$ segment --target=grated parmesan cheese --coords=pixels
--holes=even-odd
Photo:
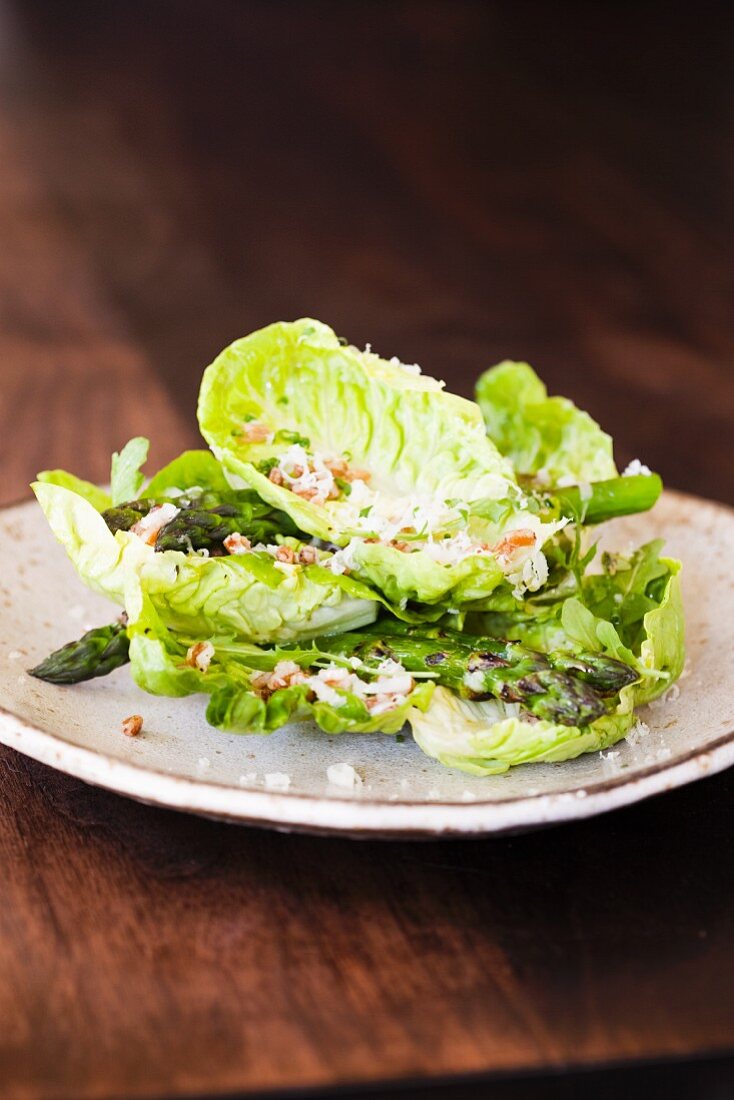
[[[180,509],[170,503],[165,503],[151,508],[147,515],[143,516],[130,530],[149,545],[153,545],[161,529],[174,519],[179,513]]]
[[[624,470],[622,476],[627,477],[643,475],[649,476],[652,472],[648,466],[643,463],[638,459],[633,459]]]
[[[649,726],[643,721],[639,719],[626,735],[627,742],[631,749],[632,760],[635,764],[648,763],[654,763],[666,760],[672,755],[670,748],[666,746],[661,732],[652,733]]]
[[[202,672],[206,672],[215,654],[215,646],[209,641],[200,641],[190,646],[187,652],[185,663],[191,667],[197,669]]]
[[[404,363],[396,356],[392,356],[389,361],[390,365],[403,370],[410,374],[417,375],[421,375],[422,373],[421,367],[417,363],[409,364]]]
[[[291,784],[291,779],[288,774],[280,772],[266,773],[264,779],[266,789],[284,791],[288,790]]]
[[[353,789],[363,787],[363,782],[362,778],[352,765],[348,763],[338,763],[329,766],[326,771],[327,777],[330,784],[347,789]]]
[[[351,539],[347,546],[333,553],[331,557],[324,560],[321,564],[335,574],[340,575],[348,572],[355,567],[356,563],[355,556],[356,552],[363,544],[363,540],[355,537]]]
[[[317,452],[309,454],[301,444],[293,444],[280,458],[276,469],[286,485],[291,491],[310,500],[314,503],[321,504],[338,494],[333,473],[327,464],[328,456]]]

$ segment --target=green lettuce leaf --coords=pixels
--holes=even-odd
[[[153,499],[170,496],[171,490],[189,490],[195,487],[210,492],[227,494],[231,489],[221,464],[209,450],[189,450],[184,452],[161,469],[152,477],[140,496]]]
[[[675,651],[682,653],[683,620],[679,581],[671,585],[671,578],[678,578],[681,566],[677,560],[661,556],[662,540],[653,540],[634,551],[623,554],[606,552],[601,555],[601,571],[566,577],[566,582],[528,599],[519,605],[506,598],[495,598],[492,610],[469,614],[466,623],[467,631],[520,641],[545,653],[555,649],[603,651],[638,667],[651,622],[645,615],[669,607],[669,625]]]
[[[138,603],[133,596],[130,602],[137,605],[137,615],[129,625],[131,671],[138,686],[153,694],[179,696],[201,693],[210,695],[206,716],[211,725],[228,732],[247,733],[269,733],[292,721],[312,721],[329,734],[345,732],[379,732],[395,734],[404,726],[408,710],[420,713],[429,705],[434,684],[425,682],[417,685],[400,706],[381,714],[372,714],[358,696],[346,691],[336,691],[342,700],[340,706],[310,697],[308,685],[296,685],[278,690],[265,699],[252,689],[251,679],[258,669],[274,667],[278,660],[288,658],[308,669],[321,654],[316,650],[279,652],[257,651],[256,647],[234,644],[227,638],[209,637],[215,653],[205,672],[185,664],[186,644],[168,630],[149,599],[142,595]]]
[[[213,633],[232,634],[260,642],[292,641],[329,631],[352,630],[375,620],[378,604],[374,593],[351,576],[335,576],[319,565],[280,569],[266,552],[223,557],[207,557],[175,551],[157,552],[132,533],[119,531],[112,535],[102,517],[88,501],[63,487],[36,482],[33,487],[56,538],[63,544],[81,579],[91,588],[119,604],[126,604],[130,576],[138,577],[141,590],[150,596],[167,627],[205,637]]]
[[[59,486],[67,489],[75,493],[91,504],[97,511],[102,512],[111,506],[112,500],[108,492],[92,483],[79,478],[72,474],[60,469],[39,472],[37,479],[39,483]]]
[[[663,692],[680,674],[685,659],[683,610],[680,586],[680,561],[660,556],[663,540],[654,540],[628,555],[606,553],[602,558],[603,572],[585,577],[580,599],[572,596],[561,607],[561,626],[569,642],[591,651],[602,651],[635,667],[643,678],[636,691],[636,703],[646,702]]]
[[[518,496],[512,469],[485,437],[481,414],[476,404],[443,391],[441,384],[426,376],[415,375],[370,353],[343,346],[330,327],[309,319],[288,323],[276,323],[235,342],[221,353],[203,375],[198,412],[202,434],[224,464],[255,487],[268,500],[292,514],[302,528],[319,537],[347,542],[352,517],[346,500],[314,504],[273,483],[255,468],[257,462],[284,453],[295,439],[306,439],[313,451],[350,457],[355,466],[369,468],[375,488],[393,499],[425,494],[445,500],[505,499]],[[270,442],[247,443],[242,430],[252,419],[269,427],[276,437]]]
[[[485,372],[478,381],[475,393],[485,421],[487,432],[502,454],[510,458],[518,474],[534,477],[550,485],[600,481],[616,477],[617,472],[613,457],[612,440],[589,415],[564,397],[548,397],[546,387],[527,363],[505,361]]]
[[[401,705],[387,712],[372,715],[358,695],[343,693],[344,703],[338,707],[321,700],[308,700],[308,690],[304,685],[279,690],[265,701],[252,692],[237,686],[231,681],[213,694],[207,709],[207,720],[215,727],[231,732],[258,732],[267,733],[282,726],[287,722],[311,720],[322,730],[329,734],[348,732],[396,734],[404,727],[408,711],[422,712],[429,704],[434,688],[433,683],[419,683]]]
[[[520,763],[567,760],[587,752],[603,749],[625,736],[635,721],[635,708],[656,698],[680,676],[685,661],[683,611],[680,584],[680,563],[673,559],[657,558],[654,549],[659,543],[644,547],[632,558],[637,587],[649,593],[657,587],[659,598],[649,597],[653,605],[643,611],[639,623],[630,619],[618,629],[611,621],[600,619],[576,599],[565,603],[565,642],[592,651],[603,651],[634,666],[643,676],[639,682],[622,690],[614,712],[581,729],[544,722],[525,722],[517,709],[497,702],[476,703],[463,700],[442,688],[437,689],[428,712],[408,714],[415,739],[424,751],[448,766],[479,775],[496,774]],[[546,632],[558,648],[558,625]],[[619,574],[613,572],[606,580],[613,585]],[[634,651],[623,642],[619,632],[634,646]],[[633,586],[629,596],[638,595]],[[528,633],[522,635],[527,645]]]
[[[670,575],[666,582],[659,605],[644,614],[642,635],[639,645],[639,667],[650,673],[634,690],[634,705],[641,705],[657,697],[681,676],[685,662],[685,621],[680,579],[681,564],[674,559],[663,559],[670,568]],[[664,678],[652,673],[666,673]]]
[[[634,722],[630,701],[626,700],[615,714],[603,717],[583,729],[542,721],[527,722],[516,714],[507,714],[512,708],[494,701],[472,702],[461,698],[445,688],[437,688],[426,712],[409,712],[408,717],[415,740],[424,752],[449,767],[480,776],[500,774],[513,766],[536,762],[557,762],[574,758],[584,753],[603,749],[623,737]],[[623,689],[623,695],[633,689]]]
[[[144,477],[140,470],[147,457],[148,441],[139,437],[130,441],[119,455],[115,454],[112,461],[114,476],[113,488],[116,505],[140,498],[165,499],[172,490],[182,490],[196,487],[217,493],[227,493],[232,490],[221,465],[209,450],[192,450],[184,452],[157,472],[142,491]],[[37,482],[64,487],[85,499],[100,513],[112,507],[113,499],[109,492],[64,470],[57,469],[39,472]]]
[[[274,324],[233,343],[204,373],[198,411],[202,433],[231,475],[254,487],[261,497],[291,515],[301,530],[343,547],[350,545],[351,567],[359,578],[381,590],[397,606],[412,600],[431,605],[443,600],[452,606],[485,598],[504,578],[492,553],[441,565],[424,549],[425,539],[465,531],[473,542],[492,546],[510,530],[533,527],[543,542],[557,528],[530,514],[511,467],[486,436],[479,406],[442,390],[442,384],[370,353],[343,346],[330,328],[313,320]],[[296,442],[310,455],[345,456],[354,469],[367,471],[368,485],[360,479],[341,498],[316,504],[268,478],[269,468]],[[406,516],[414,546],[411,554],[395,550],[384,531],[392,515]],[[270,433],[262,442],[248,442],[248,423]]]
[[[63,485],[37,481],[32,487],[54,535],[63,546],[81,579],[89,588],[121,605],[124,599],[125,579],[125,568],[134,568],[132,559],[136,546],[129,547],[126,564],[122,565],[124,545],[112,535],[99,511],[88,499]],[[145,548],[141,540],[136,540],[141,553]]]
[[[142,437],[135,437],[128,442],[120,453],[116,452],[112,455],[111,472],[111,496],[113,505],[136,499],[144,482],[144,476],[140,470],[147,460],[149,448],[149,441]]]
[[[350,559],[354,573],[383,594],[389,606],[394,609],[404,609],[411,601],[422,606],[416,618],[421,621],[434,617],[428,609],[443,602],[450,596],[452,606],[458,607],[468,602],[487,600],[505,577],[495,558],[474,556],[465,558],[453,565],[441,565],[420,551],[405,553],[391,546],[354,539],[350,546]],[[437,614],[443,613],[443,608],[439,608]]]

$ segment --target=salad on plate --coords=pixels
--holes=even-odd
[[[408,726],[421,750],[450,767],[485,776],[522,763],[564,760],[614,744],[636,724],[635,709],[666,691],[682,672],[685,645],[678,561],[663,556],[660,540],[612,554],[596,548],[600,523],[652,508],[662,489],[660,478],[636,462],[619,476],[610,439],[590,416],[563,397],[552,397],[527,363],[504,362],[480,375],[474,403],[451,393],[417,367],[348,345],[323,323],[306,319],[271,325],[231,344],[203,373],[197,418],[208,449],[186,451],[149,478],[143,474],[149,441],[136,437],[113,456],[109,491],[59,470],[41,472],[33,488],[52,529],[84,583],[116,605],[119,617],[48,656],[31,673],[53,684],[72,684],[107,674],[127,662],[137,686],[156,695],[207,695],[207,720],[223,731],[266,734],[292,721],[311,721],[327,734],[351,732],[399,735]]]

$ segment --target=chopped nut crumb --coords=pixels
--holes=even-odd
[[[310,564],[316,564],[318,561],[318,553],[315,547],[311,546],[303,546],[298,553],[298,562],[305,565]]]
[[[140,733],[143,727],[143,716],[136,714],[124,718],[122,722],[122,733],[128,737],[137,737]]]
[[[178,515],[179,509],[169,502],[151,507],[150,511],[130,528],[131,532],[136,535],[149,545],[154,545],[161,530]]]
[[[346,459],[338,457],[324,457],[323,464],[335,477],[339,477],[345,479],[348,471],[348,465]]]
[[[266,698],[275,691],[305,682],[308,678],[301,668],[294,661],[279,661],[272,671],[260,672],[251,678],[251,688],[262,697]]]
[[[499,543],[493,548],[493,552],[498,556],[503,557],[509,557],[518,549],[531,546],[536,542],[536,535],[531,529],[520,529],[509,533],[503,537]]]
[[[224,540],[224,545],[229,554],[235,555],[245,553],[251,550],[251,542],[247,537],[239,533],[234,532],[228,535]]]
[[[261,421],[252,421],[243,425],[240,433],[241,437],[245,442],[252,443],[258,443],[267,442],[271,440],[273,436],[271,429]]]
[[[350,467],[346,459],[337,457],[338,458],[324,458],[324,465],[329,469],[333,476],[350,483],[356,480],[369,481],[371,477],[370,472],[363,469]]]
[[[188,648],[185,664],[202,672],[206,672],[215,653],[215,648],[210,641],[199,641]]]
[[[285,545],[280,545],[275,553],[275,560],[282,562],[292,564],[296,561],[296,554],[292,547]]]

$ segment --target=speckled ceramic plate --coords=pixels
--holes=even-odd
[[[61,689],[37,682],[23,671],[51,650],[91,626],[110,620],[110,605],[84,590],[34,502],[7,509],[0,515],[4,566],[0,588],[0,742],[64,772],[145,802],[252,825],[354,836],[411,836],[482,835],[529,828],[603,812],[692,781],[734,763],[734,574],[734,511],[694,498],[667,492],[652,514],[608,524],[606,543],[621,548],[662,535],[671,554],[683,559],[689,659],[678,697],[640,711],[651,732],[635,744],[621,743],[613,760],[591,754],[567,763],[521,766],[500,777],[476,778],[446,769],[425,756],[409,738],[402,743],[377,735],[327,736],[310,726],[290,726],[268,737],[227,735],[206,726],[203,698],[167,699],[145,695],[136,688],[124,667],[105,679]],[[362,787],[353,791],[328,783],[327,767],[346,761],[364,777]],[[144,734],[134,740],[121,735],[121,719],[133,712],[145,716]],[[288,776],[288,790],[273,789],[273,775]]]

